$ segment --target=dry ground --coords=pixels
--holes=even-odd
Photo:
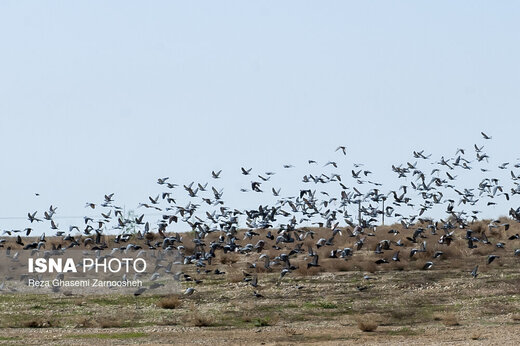
[[[51,343],[56,342],[70,344],[105,343],[169,343],[232,344],[247,343],[260,344],[317,343],[322,344],[367,343],[407,343],[411,341],[422,344],[450,343],[513,344],[520,342],[520,273],[516,270],[501,269],[490,270],[473,280],[459,271],[425,271],[377,272],[371,275],[377,279],[366,282],[359,272],[325,273],[313,276],[291,278],[277,285],[278,279],[275,274],[265,275],[259,291],[265,298],[256,298],[246,283],[231,283],[224,279],[209,279],[192,297],[171,296],[167,299],[159,296],[69,296],[4,294],[0,296],[0,342],[10,344]],[[369,286],[365,291],[358,291],[356,286]],[[366,325],[376,331],[361,331]]]
[[[249,269],[247,263],[256,262],[259,254],[218,254],[210,269],[218,268],[227,274],[221,275],[197,273],[194,266],[182,266],[182,271],[202,281],[200,285],[182,281],[181,287],[197,287],[193,296],[147,294],[137,297],[132,295],[32,294],[0,293],[0,344],[40,344],[44,343],[83,344],[175,343],[182,344],[291,344],[302,343],[329,344],[418,344],[460,343],[513,345],[520,343],[520,258],[513,255],[514,248],[520,248],[520,240],[506,240],[511,235],[517,233],[519,225],[515,224],[507,231],[500,229],[487,230],[486,223],[471,225],[477,233],[485,229],[492,244],[505,239],[506,249],[498,249],[493,245],[478,244],[477,249],[468,249],[464,239],[465,231],[457,230],[454,242],[449,247],[437,243],[438,237],[425,233],[429,251],[409,258],[410,249],[419,245],[405,240],[400,263],[374,265],[377,258],[390,258],[398,248],[394,246],[381,255],[375,255],[373,251],[376,243],[383,239],[404,238],[414,231],[397,226],[378,228],[374,236],[368,236],[365,247],[348,260],[325,258],[331,247],[320,248],[320,267],[307,270],[305,264],[310,261],[303,253],[290,261],[301,267],[280,280],[279,267],[270,272],[263,270],[260,261],[257,270]],[[431,270],[419,270],[437,249],[444,252]],[[343,235],[335,240],[333,248],[352,247],[356,239]],[[255,289],[243,280],[243,270],[259,276],[259,287]],[[273,257],[292,248],[294,243],[276,252],[269,242],[265,252]],[[488,266],[484,262],[491,252],[502,257]],[[474,280],[469,273],[479,263],[479,276]],[[317,234],[313,242],[331,230],[316,230]],[[402,232],[397,236],[387,233],[391,227]],[[187,234],[184,241],[188,251],[192,251]],[[239,237],[241,245],[258,240],[243,240]],[[261,294],[263,298],[255,298],[253,290]],[[374,279],[368,280],[362,278],[366,273]]]

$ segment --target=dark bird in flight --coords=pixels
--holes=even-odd
[[[487,263],[488,265],[492,263],[496,258],[500,258],[500,256],[496,255],[489,255],[487,261]]]
[[[492,139],[492,137],[487,135],[483,132],[481,132],[482,135],[484,139],[488,140]]]
[[[338,152],[336,151],[341,150],[345,156],[346,154],[346,147],[344,146],[338,146],[335,151]]]
[[[471,275],[474,277],[472,278],[476,278],[478,275],[478,267],[480,266],[476,265],[471,273]]]

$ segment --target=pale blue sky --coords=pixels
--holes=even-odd
[[[233,207],[255,206],[259,196],[240,194],[239,187],[247,187],[251,179],[240,175],[240,166],[253,167],[256,173],[275,170],[272,185],[291,195],[301,186],[300,177],[307,172],[306,160],[337,160],[344,175],[349,175],[352,162],[364,162],[375,174],[374,180],[391,181],[391,164],[412,161],[411,151],[424,149],[436,158],[453,156],[457,147],[469,148],[483,141],[479,131],[490,132],[494,140],[484,143],[494,162],[515,161],[519,154],[517,135],[519,129],[520,91],[519,2],[510,1],[195,1],[109,1],[1,1],[0,6],[0,142],[2,153],[2,178],[0,184],[0,216],[26,216],[27,212],[46,209],[50,203],[58,206],[58,215],[85,215],[84,202],[101,200],[105,193],[115,192],[116,202],[131,209],[159,190],[155,179],[166,176],[179,183],[209,180],[211,170],[223,170],[222,179],[215,184],[225,189],[224,199]],[[349,148],[346,160],[333,151],[341,143]],[[19,226],[12,220],[0,220],[0,230]],[[280,166],[290,162],[297,167],[287,172]],[[509,204],[490,214],[506,214]]]

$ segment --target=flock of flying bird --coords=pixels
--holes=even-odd
[[[392,165],[392,171],[403,184],[399,188],[384,192],[382,184],[371,179],[372,172],[357,163],[346,176],[338,159],[324,164],[333,173],[307,174],[302,177],[303,188],[294,196],[282,197],[281,189],[270,185],[275,179],[276,172],[254,173],[253,168],[241,167],[239,172],[250,181],[247,188],[240,189],[245,193],[270,193],[277,199],[272,205],[262,205],[250,210],[237,209],[226,206],[223,199],[224,191],[213,186],[208,182],[178,185],[167,177],[156,179],[163,190],[159,195],[149,197],[137,207],[161,214],[156,222],[145,221],[146,212],[140,215],[125,215],[122,207],[116,205],[114,194],[106,194],[101,203],[87,202],[85,208],[101,210],[99,217],[84,217],[84,223],[61,228],[55,220],[57,208],[52,206],[41,214],[37,210],[27,214],[30,224],[48,222],[53,235],[62,240],[50,250],[44,233],[38,238],[30,238],[32,228],[3,231],[4,238],[0,239],[0,248],[8,244],[5,234],[16,238],[15,244],[5,249],[11,262],[15,262],[19,251],[30,251],[30,257],[63,255],[67,249],[78,248],[97,257],[109,257],[128,252],[138,252],[139,257],[149,253],[155,261],[151,282],[168,275],[179,281],[200,281],[185,273],[185,266],[194,266],[197,273],[219,275],[225,273],[218,268],[210,269],[217,252],[257,255],[256,259],[244,269],[254,271],[258,264],[266,271],[280,270],[280,281],[297,268],[291,260],[305,256],[307,268],[320,267],[318,249],[326,249],[328,259],[351,260],[356,252],[370,250],[379,256],[376,265],[399,261],[400,251],[393,251],[391,257],[385,257],[383,252],[404,246],[412,246],[410,257],[425,251],[428,237],[434,238],[437,243],[449,246],[454,239],[464,239],[471,250],[482,243],[503,250],[507,245],[503,242],[491,243],[485,233],[477,234],[469,229],[470,224],[478,218],[478,205],[494,206],[499,198],[512,203],[513,198],[520,193],[520,173],[515,172],[520,164],[501,163],[497,168],[510,171],[512,186],[508,187],[500,179],[490,177],[489,156],[484,150],[484,146],[475,144],[471,150],[457,149],[453,157],[434,160],[422,150],[413,151],[414,163]],[[411,236],[397,240],[383,240],[373,249],[366,249],[367,238],[374,235],[378,224],[385,218],[395,218]],[[473,188],[459,188],[455,185],[463,171],[480,170],[486,176]],[[171,223],[184,223],[193,233],[190,246],[184,245],[182,236],[169,230]],[[353,241],[351,247],[337,248],[334,242],[344,234]],[[436,208],[443,208],[447,217],[434,220],[427,214]],[[244,271],[244,280],[254,287],[258,287],[258,276]],[[314,240],[315,230],[312,226],[328,229],[328,236]],[[430,270],[443,251],[437,251],[422,269]],[[520,223],[520,207],[509,209],[510,219]],[[509,224],[494,220],[487,227],[509,229]],[[347,156],[346,146],[338,146],[335,154],[340,158]],[[222,170],[211,171],[211,179],[215,181],[222,178]],[[431,163],[432,170],[420,169],[419,161]],[[487,266],[501,255],[490,254],[487,259]],[[186,204],[177,203],[181,195],[190,200]],[[474,278],[478,276],[478,264],[470,271]],[[308,160],[308,166],[318,167],[318,161]],[[118,234],[111,240],[104,236],[110,232]],[[190,286],[184,294],[191,295],[196,290]],[[520,238],[517,233],[508,239],[514,241]],[[149,288],[141,288],[134,294],[139,295]],[[270,250],[277,251],[277,257],[269,256]],[[181,266],[179,271],[172,271],[172,265]],[[520,249],[514,249],[514,256],[520,256]],[[492,138],[482,132],[485,142]],[[293,165],[283,165],[284,169],[292,169]],[[397,236],[400,232],[391,230],[392,236]],[[256,298],[262,296],[255,291]]]

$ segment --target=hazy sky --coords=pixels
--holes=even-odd
[[[146,1],[1,1],[0,6],[0,140],[2,159],[0,190],[0,217],[26,217],[27,212],[47,209],[50,204],[58,206],[58,215],[72,216],[94,213],[83,208],[86,201],[100,202],[105,193],[115,193],[116,202],[130,210],[160,190],[155,179],[166,176],[178,183],[211,180],[210,171],[223,169],[221,180],[209,182],[225,189],[224,198],[233,207],[258,205],[258,195],[241,194],[238,190],[249,185],[251,179],[240,175],[240,166],[253,167],[255,173],[276,170],[272,185],[291,195],[301,186],[301,176],[307,172],[306,159],[316,159],[322,167],[329,159],[337,160],[341,171],[348,175],[354,162],[363,162],[381,183],[394,176],[390,165],[412,161],[412,151],[424,149],[437,160],[441,155],[452,157],[459,146],[470,150],[474,143],[483,143],[495,162],[517,162],[520,100],[520,42],[519,3],[515,1],[258,1]],[[19,226],[16,220],[0,220],[0,230]],[[339,144],[348,146],[346,159],[334,151]],[[489,132],[493,139],[484,143],[479,131]],[[506,215],[509,204],[493,213]],[[282,170],[283,163],[296,165],[292,170]]]

